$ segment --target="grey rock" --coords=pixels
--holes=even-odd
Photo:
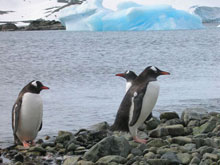
[[[198,134],[212,132],[216,126],[217,121],[215,117],[211,117],[207,122],[203,124],[199,127],[197,127],[193,128],[193,135],[197,135]]]
[[[202,138],[193,138],[193,143],[196,144],[196,148],[200,148],[200,147],[205,145],[205,140]]]
[[[80,158],[80,156],[73,156],[66,158],[64,161],[63,165],[76,165],[77,162]]]
[[[169,133],[169,135],[174,136],[179,136],[184,135],[185,131],[184,133],[184,129],[183,125],[179,124],[175,125],[167,126],[166,127]]]
[[[188,143],[192,143],[192,138],[187,137],[183,136],[177,136],[179,137],[175,137],[171,138],[171,143],[175,143],[180,145],[184,145]]]
[[[165,119],[165,120],[169,120],[177,118],[179,118],[178,114],[175,112],[165,112],[161,114],[160,115],[160,120]]]
[[[181,119],[184,121],[185,125],[188,125],[189,121],[192,120],[201,120],[204,116],[208,114],[206,110],[204,109],[198,108],[194,108],[192,109],[187,109],[182,112]]]
[[[110,128],[109,124],[106,122],[100,122],[102,123],[98,123],[96,124],[91,126],[90,128],[91,130],[100,131],[106,130]]]
[[[148,159],[147,162],[148,163],[151,165],[170,165],[170,161],[166,159]]]
[[[160,122],[156,117],[152,117],[151,119],[145,122],[146,126],[147,131],[148,130],[152,130],[156,128],[157,128],[157,127],[160,123]]]
[[[190,160],[190,165],[195,165],[193,164],[198,165],[200,163],[200,159],[197,157],[193,157],[191,161]]]
[[[184,128],[183,125],[179,124],[176,125],[162,126],[149,132],[149,136],[152,137],[161,137],[169,135],[174,136],[180,136],[185,134]]]
[[[200,126],[200,124],[199,120],[190,120],[187,126],[188,127],[193,127]]]
[[[189,164],[192,158],[192,156],[190,154],[186,153],[177,153],[177,158],[180,160],[181,164]]]
[[[196,144],[191,143],[187,143],[189,144],[185,144],[183,147],[185,151],[186,150],[188,152],[193,150],[196,149]]]
[[[67,146],[67,151],[75,151],[77,147],[74,143],[72,143]]]
[[[205,154],[206,153],[212,153],[214,149],[211,147],[205,146],[203,146],[198,149],[198,150],[201,155]]]
[[[41,146],[44,148],[45,148],[49,146],[50,147],[55,147],[55,143],[51,142],[44,142],[44,144],[43,142]]]
[[[214,161],[215,161],[219,160],[219,156],[216,154],[208,153],[204,153],[203,158],[204,159],[210,159]]]
[[[77,163],[77,165],[94,165],[96,163],[90,162],[92,161],[79,160]]]
[[[108,164],[112,162],[115,162],[119,164],[120,163],[124,164],[126,161],[127,160],[123,157],[116,155],[107,155],[109,156],[105,156],[99,159],[96,163],[97,164]]]
[[[183,121],[182,120],[178,118],[175,118],[173,119],[168,120],[164,123],[167,125],[172,125],[183,124]]]
[[[72,134],[72,133],[64,131],[60,131],[59,130],[58,135],[56,138],[55,142],[58,143],[64,143],[65,141],[69,141],[73,135]]]
[[[109,155],[116,155],[124,157],[128,157],[127,156],[129,153],[131,148],[128,142],[124,137],[119,137],[111,136],[105,138],[91,148],[84,154],[83,159],[86,160],[95,162],[100,158]]]
[[[149,136],[152,137],[156,138],[157,137],[163,137],[169,135],[169,133],[167,129],[163,127],[158,127],[160,128],[157,128],[149,132]]]
[[[166,141],[161,139],[153,139],[153,140],[147,143],[147,146],[148,148],[153,147],[160,147],[170,144]]]
[[[157,154],[162,155],[169,152],[173,152],[173,149],[169,148],[161,148],[163,147],[157,149]]]
[[[176,154],[173,152],[168,152],[164,154],[161,156],[161,159],[166,159],[170,161],[170,163],[175,164],[180,164],[181,163],[179,159],[178,159]]]
[[[35,147],[31,147],[30,146],[29,151],[34,152],[38,152],[42,155],[45,155],[46,154],[46,150],[43,148],[39,146],[33,146]]]
[[[143,153],[142,152],[139,148],[134,148],[131,150],[131,154],[133,154],[135,156],[139,156]]]
[[[153,152],[149,152],[145,154],[144,157],[144,158],[149,159],[154,159],[155,158],[155,154]]]
[[[212,165],[213,161],[210,159],[206,159],[204,160],[200,160],[202,161],[198,164],[201,165]]]
[[[20,162],[24,162],[24,156],[21,154],[19,153],[15,155],[14,158],[15,160]]]

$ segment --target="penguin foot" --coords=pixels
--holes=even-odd
[[[24,144],[22,145],[26,148],[29,148],[30,146],[31,145],[27,142],[25,141],[21,142]]]
[[[146,144],[147,140],[138,138],[136,135],[134,138],[133,136],[134,141],[138,143],[141,143]]]

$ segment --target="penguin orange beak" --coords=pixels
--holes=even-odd
[[[159,74],[162,75],[170,75],[170,73],[165,71],[160,71]]]
[[[48,90],[49,88],[50,87],[42,86],[41,89],[44,90]]]
[[[119,73],[114,76],[116,76],[125,77],[124,73]]]

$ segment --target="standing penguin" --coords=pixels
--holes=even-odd
[[[137,77],[136,73],[132,71],[128,70],[123,73],[119,73],[115,75],[118,76],[122,77],[126,79],[126,93],[132,85],[134,81]],[[150,120],[152,117],[152,113],[150,113],[150,114],[146,119],[146,121]]]
[[[137,76],[136,73],[135,73],[132,71],[128,70],[123,73],[119,73],[115,75],[118,76],[122,77],[126,79],[126,93],[132,85],[133,81],[135,80]]]
[[[168,75],[171,73],[163,71],[162,71],[156,67],[152,66],[148,66],[133,82],[133,84],[128,91],[124,97],[121,103],[118,111],[116,117],[115,121],[111,128],[112,130],[125,131],[130,132],[134,140],[135,141],[141,143],[146,143],[146,139],[141,139],[137,137],[137,133],[138,127],[140,127],[152,111],[156,103],[159,93],[159,84],[157,81],[157,77],[161,75]]]
[[[33,146],[34,144],[34,140],[41,129],[42,128],[42,124],[43,106],[42,99],[40,95],[41,90],[49,89],[49,88],[45,86],[39,81],[37,81],[33,80],[24,87],[19,94],[17,99],[12,109],[12,126],[15,144],[19,144],[21,142],[25,148],[30,146],[29,141]]]

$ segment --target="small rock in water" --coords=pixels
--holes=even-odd
[[[45,138],[45,140],[49,140],[50,138],[51,137],[47,135]]]

